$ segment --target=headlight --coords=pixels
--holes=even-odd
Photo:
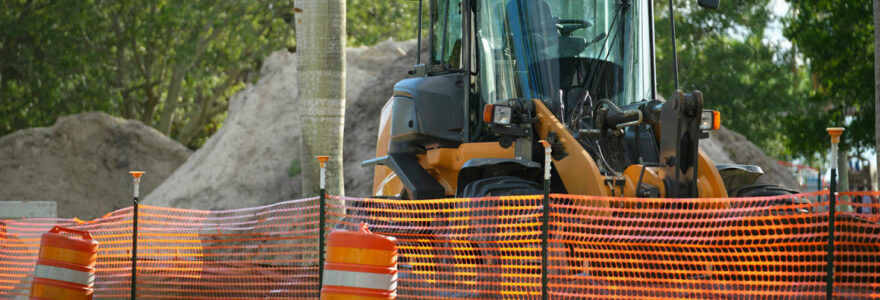
[[[715,111],[703,110],[701,116],[700,130],[716,130],[720,129],[721,121],[720,112]]]
[[[493,123],[501,125],[510,125],[511,123],[512,110],[511,106],[501,105],[488,104],[484,106],[483,121],[487,123]]]
[[[493,123],[501,125],[510,125],[511,123],[512,108],[509,106],[495,105],[493,109],[494,110],[493,117]]]

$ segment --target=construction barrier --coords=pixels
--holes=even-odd
[[[41,238],[40,247],[31,287],[30,299],[34,300],[41,299],[91,300],[93,295],[93,286],[95,278],[95,266],[97,255],[98,243],[92,239],[88,232],[56,226],[48,232],[43,234]],[[75,234],[81,238],[72,238],[61,234],[62,232]]]
[[[321,299],[330,300],[360,299],[367,300],[396,299],[397,277],[397,254],[396,239],[371,233],[363,222],[359,231],[337,231],[330,233],[327,239],[327,255],[321,294]]]
[[[730,199],[612,199],[612,207],[598,208],[582,205],[598,198],[550,194],[549,207],[542,207],[542,195],[462,199],[414,200],[363,199],[328,197],[326,207],[327,228],[356,231],[361,223],[368,223],[373,233],[397,238],[398,255],[397,295],[401,299],[501,298],[530,299],[541,298],[542,210],[548,209],[548,295],[554,299],[602,298],[611,299],[825,298],[829,234],[828,191],[794,195]],[[319,198],[311,198],[246,209],[218,211],[191,210],[140,206],[137,293],[139,299],[318,299],[318,266]],[[88,231],[101,244],[97,259],[94,299],[129,298],[132,211],[129,207],[92,221],[60,219],[8,220],[0,246],[0,298],[26,297],[33,277],[41,234],[57,225]],[[832,292],[836,298],[880,299],[880,217],[879,191],[839,194],[834,233]]]

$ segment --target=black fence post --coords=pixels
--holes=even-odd
[[[136,299],[137,253],[138,230],[139,206],[139,185],[141,177],[146,172],[140,171],[131,171],[130,173],[133,178],[133,201],[132,224],[132,241],[131,272],[130,295],[130,299]]]
[[[326,193],[324,188],[320,188],[319,207],[319,232],[318,255],[318,281],[319,279],[318,287],[319,293],[322,288],[323,284],[324,268],[324,260],[325,252],[324,254],[325,236],[325,219],[326,211],[325,207],[326,201]]]
[[[826,251],[827,251],[826,280],[826,299],[832,299],[833,294],[834,272],[834,244],[835,222],[837,190],[837,170],[832,167],[830,177],[829,205],[828,214],[828,241]]]
[[[318,288],[319,298],[323,286],[325,255],[325,247],[326,209],[326,190],[325,183],[326,171],[325,166],[330,157],[331,156],[316,156],[320,164],[319,187],[319,210],[318,255]]]
[[[134,197],[133,212],[133,230],[132,239],[131,278],[131,296],[130,296],[132,300],[136,299],[136,287],[137,265],[137,250],[138,228],[138,212],[139,204],[138,198],[137,196]]]
[[[327,222],[326,218],[327,214],[327,190],[326,185],[327,169],[325,168],[329,159],[330,161],[330,156],[318,156],[316,157],[321,164],[320,185],[320,196],[318,196],[318,294],[320,298],[321,290],[324,286],[324,239]]]
[[[838,143],[845,128],[835,127],[825,129],[831,138],[831,157],[829,201],[828,218],[828,231],[827,254],[826,277],[826,299],[832,299],[834,287],[834,246],[835,220],[837,200],[837,179],[839,170],[838,159]],[[843,172],[849,171],[845,165]]]
[[[542,286],[542,299],[547,300],[549,296],[548,293],[548,265],[549,253],[548,249],[549,229],[549,218],[550,204],[549,191],[550,181],[545,179],[544,184],[544,192],[542,204],[543,211],[542,220],[542,274],[541,278]]]
[[[549,298],[548,275],[548,267],[549,253],[548,249],[549,229],[550,200],[549,196],[550,192],[551,166],[551,155],[552,151],[550,143],[544,140],[540,140],[544,148],[545,157],[544,162],[544,178],[542,206],[542,236],[541,251],[542,255],[541,290],[542,300],[546,300]]]

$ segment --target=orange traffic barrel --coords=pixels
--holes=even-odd
[[[98,245],[97,241],[93,240],[88,232],[56,226],[48,232],[42,235],[39,253],[34,275],[34,279],[31,286],[30,299],[56,299],[85,300],[92,299]],[[82,239],[72,238],[59,233],[64,232],[80,235]]]
[[[327,240],[327,255],[323,278],[323,285],[321,293],[321,299],[329,300],[344,299],[366,300],[381,299],[396,299],[397,277],[397,247],[395,238],[374,234],[369,231],[365,224],[361,224],[360,232],[338,231],[330,233]]]

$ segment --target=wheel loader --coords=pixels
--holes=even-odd
[[[606,0],[430,0],[429,59],[409,73],[415,76],[395,84],[392,96],[382,109],[375,158],[362,162],[363,166],[374,166],[373,197],[408,199],[432,199],[448,197],[476,197],[519,194],[541,194],[544,150],[539,141],[548,141],[552,149],[552,193],[614,197],[699,198],[788,194],[788,189],[753,184],[762,173],[760,167],[745,165],[716,165],[699,147],[699,142],[720,126],[720,112],[704,109],[704,96],[698,91],[687,93],[676,91],[665,101],[657,92],[652,1]],[[699,0],[700,5],[711,8],[718,6],[718,0]],[[605,200],[588,204],[608,207],[612,202]]]
[[[431,199],[543,194],[545,142],[551,148],[550,193],[599,196],[573,200],[572,207],[592,207],[592,213],[611,214],[611,209],[629,206],[634,202],[613,200],[624,197],[672,198],[705,198],[700,208],[726,208],[729,202],[709,199],[790,194],[795,192],[781,187],[754,184],[762,172],[761,167],[746,165],[716,165],[699,147],[699,141],[720,127],[721,113],[706,109],[701,91],[686,93],[677,90],[664,100],[657,94],[655,54],[653,1],[609,0],[429,0],[429,57],[424,65],[418,60],[408,78],[395,84],[392,96],[382,108],[375,157],[361,164],[374,167],[373,198]],[[497,232],[477,232],[455,247],[462,253],[423,253],[435,257],[482,257],[480,264],[497,266],[536,263],[504,260],[520,254],[503,252],[496,244],[481,239]],[[598,258],[594,252],[564,244],[573,270],[587,270]],[[398,228],[443,228],[442,224],[409,224]],[[472,220],[471,229],[504,230]],[[714,266],[684,264],[684,273]],[[699,0],[701,7],[717,8],[718,0]],[[524,243],[526,247],[538,258],[539,245]],[[788,275],[805,271],[779,269],[778,264],[772,267]],[[493,201],[476,201],[474,206],[493,206]],[[803,213],[783,210],[771,214]],[[642,268],[670,268],[648,264]],[[641,245],[647,252],[657,250]],[[595,271],[581,271],[601,276]]]

